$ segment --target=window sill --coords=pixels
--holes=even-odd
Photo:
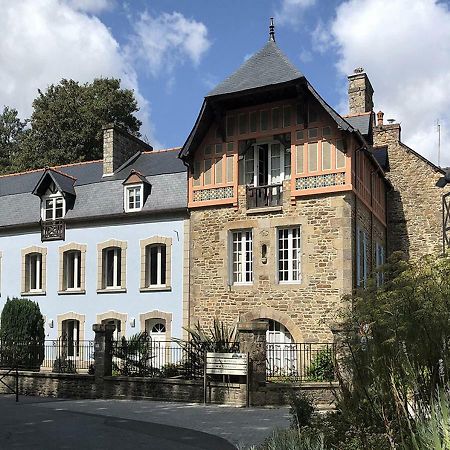
[[[170,291],[172,290],[171,286],[156,286],[154,287],[148,287],[140,288],[140,292],[147,292],[164,291]]]
[[[97,289],[97,294],[101,294],[116,293],[125,293],[127,292],[126,288],[110,288],[106,289]]]
[[[271,207],[264,207],[247,209],[246,214],[248,215],[266,213],[281,212],[282,210],[282,206],[273,206]]]
[[[58,295],[78,295],[85,294],[86,292],[85,290],[81,289],[77,289],[75,290],[70,290],[58,291]]]
[[[46,295],[46,291],[33,291],[29,292],[21,292],[21,296],[44,296]]]

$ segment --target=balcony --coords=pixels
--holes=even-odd
[[[274,185],[258,186],[247,186],[247,209],[250,210],[264,208],[282,207],[282,184],[272,184]]]
[[[41,242],[47,241],[60,240],[65,240],[65,224],[63,220],[60,219],[58,220],[41,221]]]

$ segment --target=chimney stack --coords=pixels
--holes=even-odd
[[[383,126],[383,121],[384,113],[381,111],[380,110],[377,114],[377,125],[379,126]]]
[[[143,151],[151,151],[154,149],[150,145],[142,141],[119,126],[114,124],[103,125],[103,176],[110,176],[114,174],[118,168],[138,152]]]
[[[356,68],[354,73],[348,76],[349,85],[348,86],[349,114],[356,115],[369,112],[373,110],[373,95],[374,91],[368,77],[363,68]]]

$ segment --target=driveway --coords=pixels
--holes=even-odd
[[[226,406],[129,400],[64,400],[29,397],[20,397],[20,402],[15,404],[13,396],[0,396],[0,449],[22,448],[49,449],[109,449],[118,446],[122,449],[134,449],[139,448],[163,450],[230,450],[262,442],[275,428],[289,426],[289,416],[287,408],[238,408]]]

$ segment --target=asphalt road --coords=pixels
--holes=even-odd
[[[203,432],[181,427],[117,417],[113,417],[89,412],[70,411],[65,406],[67,402],[50,399],[44,399],[21,397],[19,403],[15,403],[14,396],[2,395],[0,399],[0,449],[34,449],[38,450],[69,449],[117,449],[124,450],[148,449],[163,450],[237,450],[234,446],[225,439]]]

